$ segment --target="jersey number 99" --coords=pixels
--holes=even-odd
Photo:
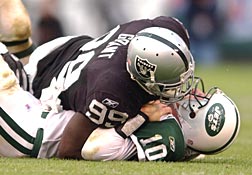
[[[89,106],[89,110],[86,114],[87,117],[89,117],[89,119],[98,125],[109,128],[119,125],[125,122],[128,117],[128,114],[112,109],[108,109],[107,106],[106,106],[100,102],[94,99],[90,104]]]

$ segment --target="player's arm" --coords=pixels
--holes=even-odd
[[[106,129],[98,128],[94,130],[85,143],[82,149],[82,157],[86,160],[100,160],[104,161],[113,160],[132,160],[132,158],[138,158],[139,161],[176,161],[181,160],[184,156],[184,150],[185,146],[183,134],[179,124],[175,118],[170,115],[159,122],[149,122],[140,128],[129,137],[125,138],[121,137],[113,128]]]
[[[82,150],[84,144],[90,135],[90,134],[99,126],[81,113],[76,113],[71,119],[67,125],[64,130],[58,150],[57,157],[63,159],[83,159],[94,160],[89,157],[81,155],[81,154],[86,154]],[[109,140],[110,141],[114,141],[114,139],[113,135],[109,135],[110,136],[103,148],[106,149],[107,147],[106,145],[110,144]],[[103,142],[105,137],[101,137],[97,138],[95,143],[99,144]],[[111,128],[115,134],[114,135],[117,135],[119,139],[123,141],[125,138],[120,136],[119,134],[115,132],[114,128]],[[101,155],[98,152],[99,156],[94,159],[109,159],[112,157],[110,156],[100,158]],[[85,150],[88,155],[92,148],[86,148]],[[113,152],[109,154],[114,156],[111,156],[115,158],[117,157],[113,155],[117,152],[114,148],[114,152]],[[131,127],[130,129],[132,133],[136,129],[136,124],[133,130]],[[145,119],[143,119],[141,124],[145,122]],[[91,146],[93,147],[94,144],[92,142]],[[103,154],[105,152],[102,152],[102,156]],[[105,129],[108,130],[109,132],[109,129]]]
[[[160,121],[161,117],[162,117],[166,114],[175,114],[175,109],[171,106],[167,106],[161,103],[158,99],[157,101],[152,101],[142,107],[140,114],[130,120],[126,121],[126,123],[114,128],[104,129],[98,128],[91,133],[84,145],[81,151],[81,156],[82,154],[83,159],[90,160],[104,160],[102,161],[111,160],[125,160],[132,159],[132,157],[136,155],[136,148],[134,144],[129,136],[138,131],[143,129],[146,130],[146,125],[143,123],[149,123],[142,119],[142,115],[146,116],[146,120],[153,121]],[[154,136],[150,133],[149,137]],[[150,127],[150,130],[155,129]],[[143,124],[144,126],[139,129]]]
[[[82,157],[81,152],[83,146],[86,141],[92,132],[94,130],[99,126],[96,124],[88,118],[81,113],[76,113],[71,119],[67,125],[64,130],[58,150],[57,157],[63,159],[82,159],[87,157]],[[96,143],[104,142],[103,141],[103,136],[100,140],[99,137]],[[124,140],[126,138],[122,137],[116,133],[120,139]],[[132,133],[135,129],[130,129]],[[113,140],[113,135],[110,140],[110,141]],[[145,120],[143,120],[144,124]],[[107,143],[105,144],[110,144],[108,143]],[[91,149],[87,150],[90,151],[90,150]]]
[[[58,150],[57,156],[58,158],[71,159],[82,159],[81,152],[81,150],[85,142],[91,133],[97,126],[96,124],[92,122],[86,117],[82,114],[77,112],[71,119],[64,130],[60,144]]]
[[[98,127],[100,128],[95,129],[88,138],[83,147],[81,151],[82,158],[86,160],[104,161],[115,160],[128,160],[132,158],[132,157],[136,155],[136,148],[130,137],[126,138],[121,137],[115,130],[115,128],[102,128]]]
[[[160,100],[155,100],[157,101],[151,101],[148,103],[142,106],[139,112],[139,115],[136,116],[131,119],[130,119],[123,124],[118,127],[116,127],[116,131],[124,138],[126,138],[128,137],[134,132],[142,125],[147,121],[153,122],[156,121],[160,121],[160,118],[165,115],[170,114],[172,114],[172,110],[173,110],[171,106],[167,106],[167,105],[160,102]]]
[[[64,131],[58,151],[58,157],[60,158],[82,159],[81,153],[81,150],[85,142],[94,129],[98,128],[98,124],[97,124],[92,121],[87,117],[80,113],[76,113],[74,117],[70,120]],[[120,127],[117,127],[116,130],[122,138],[126,138],[139,128],[147,119],[144,117],[148,117],[150,121],[158,121],[161,116],[165,114],[170,113],[170,108],[163,105],[159,102],[152,102],[142,107],[140,114],[129,120],[124,124]]]

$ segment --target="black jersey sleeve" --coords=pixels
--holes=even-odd
[[[76,60],[77,58],[81,53],[80,48],[86,43],[92,39],[91,37],[84,35],[82,36],[74,37],[58,48],[54,50],[38,62],[36,75],[32,83],[32,85],[33,95],[38,98],[40,98],[42,90],[42,89],[47,88],[50,84],[50,83],[53,78],[58,76],[64,67],[69,61]]]

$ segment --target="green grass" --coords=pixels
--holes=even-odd
[[[235,64],[227,63],[216,67],[197,67],[196,71],[196,75],[200,76],[204,79],[207,89],[212,86],[215,85],[219,87],[234,100],[240,110],[241,118],[241,128],[237,139],[229,149],[217,155],[207,156],[201,160],[196,160],[188,162],[176,162],[172,163],[156,162],[126,162],[121,161],[101,162],[80,161],[52,159],[48,160],[42,160],[26,158],[21,159],[9,158],[0,158],[0,174],[5,175],[23,175],[36,174],[34,175],[46,174],[51,175],[70,174],[79,175],[77,174],[87,175],[96,174],[109,175],[113,174],[118,175],[166,175],[170,174],[179,175],[205,175],[209,174],[220,175],[243,175],[252,174],[252,163],[251,159],[252,155],[252,139],[251,135],[252,127],[252,105],[251,101],[252,97],[252,64]]]

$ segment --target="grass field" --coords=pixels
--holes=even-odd
[[[237,139],[231,147],[224,152],[217,155],[207,156],[201,160],[196,160],[188,162],[176,162],[172,163],[156,162],[125,162],[121,161],[103,162],[76,161],[52,159],[48,160],[26,159],[20,159],[0,158],[0,175],[25,175],[36,174],[34,175],[46,174],[51,175],[70,174],[79,175],[77,174],[90,175],[94,174],[111,175],[113,174],[118,175],[166,175],[170,174],[175,175],[205,175],[209,174],[220,175],[247,175],[252,174],[252,116],[252,105],[251,101],[252,97],[252,64],[238,64],[227,63],[216,67],[197,67],[196,71],[196,75],[200,76],[204,79],[207,89],[213,85],[216,85],[226,92],[236,103],[240,111],[241,117],[241,128]]]

